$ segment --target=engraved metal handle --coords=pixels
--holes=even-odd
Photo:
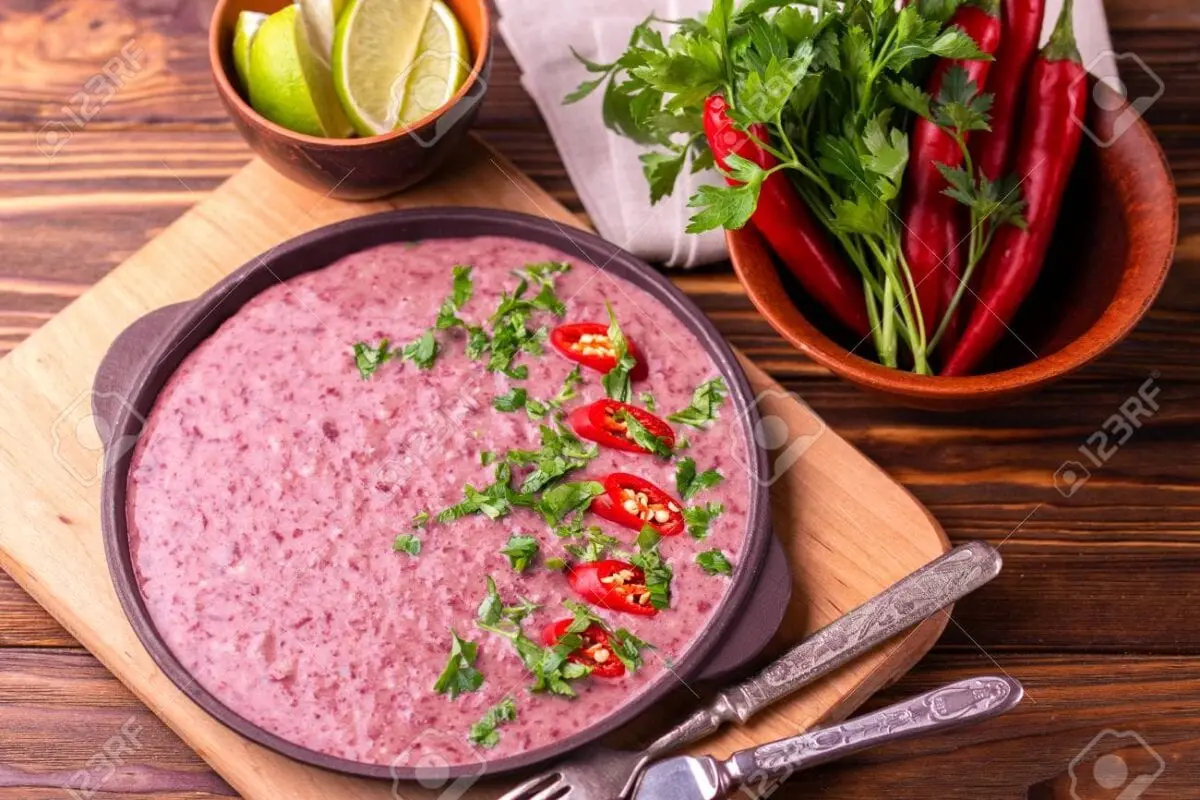
[[[760,710],[839,668],[981,587],[998,575],[1002,566],[1002,558],[996,549],[984,542],[971,542],[959,546],[902,579],[880,594],[826,626],[773,662],[757,675],[720,693],[708,707],[700,710],[654,742],[647,750],[647,760],[652,760],[713,733],[725,722],[745,722]]]
[[[733,789],[751,780],[786,778],[793,772],[835,760],[865,749],[934,732],[941,732],[997,716],[1015,707],[1023,697],[1023,688],[1017,681],[1006,677],[980,677],[957,682],[850,721],[736,753],[723,766],[723,785]]]

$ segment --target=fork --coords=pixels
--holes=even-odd
[[[751,678],[718,694],[715,699],[639,752],[593,746],[512,789],[498,800],[629,800],[647,763],[712,734],[727,722],[745,723],[758,711],[843,666],[989,582],[1001,571],[1002,560],[998,550],[983,542],[971,542],[959,546],[893,584],[890,588],[816,632]]]

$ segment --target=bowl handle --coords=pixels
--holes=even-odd
[[[717,648],[698,675],[699,679],[706,681],[720,681],[738,673],[754,661],[774,636],[782,622],[790,601],[792,590],[791,572],[785,551],[773,532],[763,568],[753,589],[727,638]]]
[[[157,309],[141,317],[121,332],[109,347],[98,368],[93,382],[92,397],[92,410],[96,419],[108,422],[109,431],[128,399],[131,389],[130,383],[162,335],[179,317],[187,308],[189,302],[181,302]],[[101,430],[102,438],[107,439],[107,431]]]

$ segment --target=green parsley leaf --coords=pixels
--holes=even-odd
[[[372,347],[364,342],[358,342],[353,345],[353,352],[356,366],[363,380],[369,380],[379,367],[396,356],[398,351],[389,349],[389,340],[385,338],[376,346]]]
[[[686,148],[682,148],[677,151],[673,151],[665,153],[657,152],[646,152],[639,156],[643,166],[643,171],[650,188],[651,205],[655,205],[662,199],[672,193],[687,159],[688,152]]]
[[[521,487],[521,492],[530,493],[542,490],[552,482],[575,470],[583,467],[598,455],[598,448],[586,445],[557,419],[554,426],[540,425],[541,449],[535,451],[513,450],[507,453],[506,460],[518,464],[533,464],[534,468],[525,478]]]
[[[451,629],[452,641],[450,654],[446,665],[433,687],[434,691],[440,694],[447,694],[452,701],[461,694],[476,691],[482,686],[484,678],[481,672],[474,668],[478,647],[475,643],[463,640]]]
[[[696,563],[709,575],[730,575],[733,571],[733,566],[721,550],[717,549],[711,550],[699,553],[696,557]]]
[[[724,227],[729,230],[739,230],[745,226],[757,206],[761,182],[761,178],[757,182],[731,186],[702,185],[689,201],[688,206],[697,210],[688,223],[686,233],[697,234]]]
[[[567,564],[565,560],[559,557],[546,558],[544,562],[544,566],[551,571],[561,571],[566,569]]]
[[[727,394],[727,389],[724,379],[719,376],[699,385],[694,392],[689,406],[668,416],[670,421],[702,429],[715,420]]]
[[[539,544],[537,539],[531,535],[513,534],[508,540],[505,546],[500,552],[508,558],[513,569],[520,573],[526,569],[539,552]]]
[[[549,406],[541,401],[531,397],[526,400],[525,410],[530,419],[540,419],[545,417],[549,410]]]
[[[571,263],[565,262],[545,261],[526,264],[523,268],[514,270],[513,274],[529,283],[536,284],[540,286],[553,285],[557,275],[564,274],[572,269]]]
[[[639,393],[639,401],[644,408],[652,413],[656,411],[656,401],[654,395],[648,391]]]
[[[492,403],[494,408],[502,412],[511,413],[526,407],[527,398],[527,389],[520,387],[514,387],[508,393],[494,397]]]
[[[584,383],[580,366],[576,365],[567,375],[564,380],[562,388],[559,391],[548,403],[552,407],[558,408],[576,397],[578,387]]]
[[[628,341],[624,335],[611,305],[606,300],[606,307],[609,318],[609,325],[607,335],[615,352],[617,364],[602,377],[602,384],[608,397],[619,402],[629,402],[632,395],[630,374],[638,363],[629,351]]]
[[[472,725],[468,735],[469,740],[476,744],[489,749],[495,747],[500,741],[498,730],[503,724],[517,720],[517,713],[515,703],[511,697],[507,697],[499,703],[488,710],[480,720]]]
[[[559,538],[571,540],[563,548],[576,560],[582,562],[591,562],[603,560],[612,549],[621,543],[619,539],[605,533],[597,526],[585,526],[582,515],[576,514],[570,519],[554,528],[554,532]]]
[[[430,516],[427,510],[422,510],[413,516],[411,523],[414,528],[419,529],[424,528],[428,521]]]
[[[530,494],[514,490],[509,484],[511,477],[511,470],[506,462],[500,462],[496,469],[496,480],[482,491],[469,484],[464,487],[464,501],[439,512],[437,521],[445,524],[474,513],[482,513],[493,520],[500,518],[510,513],[514,505],[529,507],[534,506],[534,498]]]
[[[613,651],[629,672],[635,672],[643,666],[642,651],[653,647],[624,628],[617,630],[610,635],[610,644]]]
[[[421,336],[405,347],[403,351],[403,357],[415,363],[420,369],[425,370],[432,368],[438,352],[438,343],[434,335],[433,329],[429,329]]]
[[[453,287],[451,296],[445,300],[440,308],[435,325],[436,329],[446,329],[454,327],[467,327],[466,323],[457,314],[472,297],[474,288],[471,275],[472,267],[463,265],[453,267]]]
[[[545,491],[538,502],[537,508],[551,525],[559,523],[568,515],[586,510],[594,499],[605,492],[603,484],[595,481],[585,481],[581,482],[571,482],[559,484]]]
[[[484,626],[497,626],[503,619],[518,625],[540,607],[526,598],[521,597],[515,605],[505,605],[491,576],[486,576],[486,594],[477,612],[477,621]]]
[[[681,497],[685,500],[690,500],[701,491],[716,486],[724,480],[724,476],[716,469],[710,469],[697,474],[694,460],[688,456],[677,462],[676,475],[676,487]]]
[[[724,506],[719,503],[711,502],[705,505],[685,508],[683,514],[688,532],[692,537],[698,540],[703,540],[709,535],[711,524],[724,510]]]
[[[421,551],[421,541],[416,535],[404,533],[397,536],[393,544],[393,550],[396,552],[404,552],[414,556],[419,555]]]
[[[673,578],[673,570],[662,558],[658,549],[660,537],[654,529],[647,525],[642,530],[637,540],[638,552],[630,557],[630,562],[643,570],[646,578],[646,585],[650,595],[650,602],[656,609],[663,610],[670,607],[670,585]]]
[[[651,453],[663,458],[670,458],[673,452],[672,448],[664,438],[655,435],[646,428],[631,414],[625,414],[622,419],[626,425],[626,430],[630,438],[637,444]]]

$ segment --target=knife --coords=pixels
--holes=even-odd
[[[1024,693],[1021,684],[1012,678],[987,676],[960,681],[846,722],[738,752],[724,761],[705,756],[684,756],[668,758],[651,765],[644,773],[635,796],[636,800],[720,800],[738,788],[752,786],[756,796],[764,796],[795,772],[832,761],[866,749],[931,733],[944,731],[979,722],[1007,712],[1020,702]]]

